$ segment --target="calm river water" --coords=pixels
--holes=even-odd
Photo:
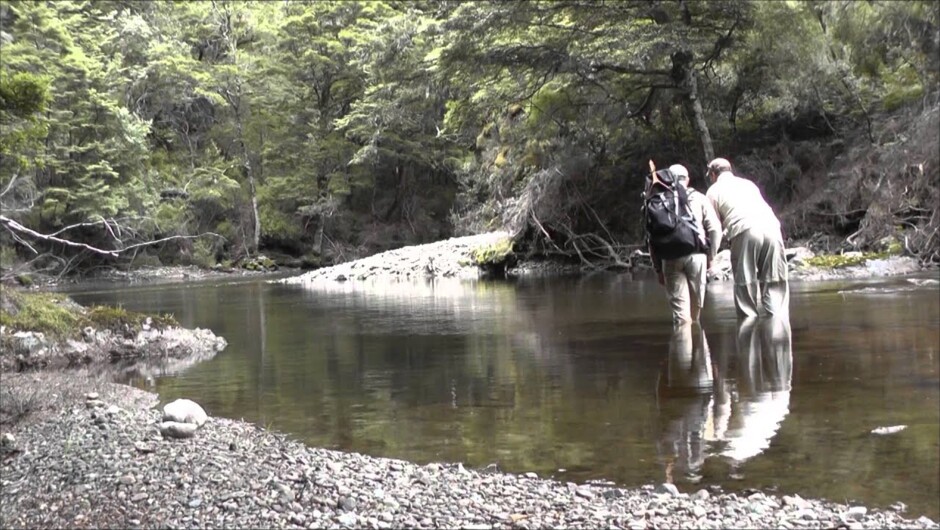
[[[884,507],[901,500],[909,506],[907,515],[940,518],[940,291],[934,275],[867,281],[792,283],[791,316],[788,321],[737,322],[729,284],[710,285],[703,325],[672,331],[662,289],[653,279],[626,274],[498,282],[374,285],[366,290],[343,284],[317,290],[262,281],[107,287],[84,286],[71,294],[78,302],[120,305],[130,310],[172,313],[185,326],[209,328],[228,339],[229,347],[215,357],[187,368],[167,367],[134,375],[131,383],[160,393],[162,402],[184,397],[200,402],[211,415],[240,418],[288,433],[313,445],[417,461],[460,461],[471,467],[497,463],[504,471],[529,472],[571,481],[608,481],[629,487],[672,480],[685,492],[714,483],[733,490],[757,488]],[[907,428],[891,435],[872,435],[873,429],[899,425]]]

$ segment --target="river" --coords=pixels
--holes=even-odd
[[[884,508],[899,500],[908,505],[906,516],[940,518],[940,286],[932,275],[861,281],[792,282],[790,320],[737,321],[729,284],[710,284],[702,325],[672,330],[661,287],[648,277],[619,274],[496,282],[387,283],[363,288],[346,283],[313,289],[258,280],[129,286],[83,285],[69,293],[78,303],[119,305],[134,311],[172,313],[184,326],[209,328],[229,341],[229,346],[214,358],[186,367],[174,366],[132,373],[127,382],[159,393],[163,403],[183,396],[201,403],[211,415],[240,418],[285,432],[312,445],[420,462],[445,461],[480,467],[495,463],[505,472],[533,472],[562,480],[608,482],[630,487],[670,480],[690,492],[714,483],[735,492],[755,488]],[[904,425],[904,429],[889,435],[872,434],[873,429]]]

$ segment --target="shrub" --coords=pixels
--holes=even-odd
[[[148,252],[141,252],[132,259],[130,266],[134,268],[149,267],[159,267],[163,265],[161,262],[159,257]]]
[[[192,264],[205,268],[211,268],[217,263],[215,246],[214,242],[204,238],[202,239],[196,240],[193,246],[193,251],[191,259]]]
[[[17,258],[15,250],[13,247],[2,244],[0,244],[0,269],[7,271],[11,269],[16,264]]]
[[[816,267],[835,269],[861,265],[870,260],[882,259],[899,254],[894,246],[882,252],[855,253],[847,254],[819,255],[805,260],[805,264]]]

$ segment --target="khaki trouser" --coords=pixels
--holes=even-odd
[[[739,315],[749,317],[763,315],[788,315],[789,293],[786,259],[783,242],[778,230],[763,230],[758,228],[748,230],[734,237],[731,241],[731,262],[734,281],[734,294],[735,306]]]
[[[673,324],[693,322],[698,322],[703,305],[706,289],[706,254],[698,253],[672,260],[663,260],[663,269],[667,299],[673,314]]]

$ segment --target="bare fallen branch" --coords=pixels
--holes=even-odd
[[[33,247],[26,241],[21,238],[17,233],[11,231],[11,235],[15,241],[21,244],[31,250],[34,254],[38,254],[38,251]]]
[[[599,236],[593,233],[588,235],[598,243],[602,245],[607,249],[609,256],[613,261],[614,265],[624,268],[630,268],[630,264],[621,260],[619,255],[616,251],[611,243]]]
[[[20,234],[24,234],[34,239],[59,243],[71,247],[84,249],[98,254],[116,257],[122,253],[136,248],[153,245],[177,239],[195,239],[206,236],[212,236],[224,239],[221,235],[210,232],[192,236],[178,235],[138,243],[111,250],[99,248],[83,243],[61,238],[53,234],[43,234],[29,228],[6,216],[0,215],[0,222],[18,241],[22,243],[34,253],[38,254],[38,251],[19,237]],[[101,224],[99,222],[89,224]]]

